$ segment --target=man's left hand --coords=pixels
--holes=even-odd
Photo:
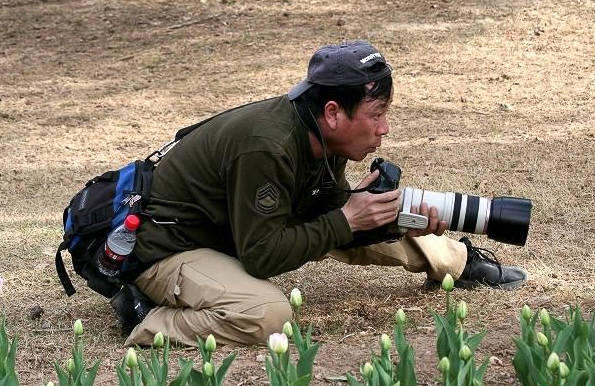
[[[440,221],[438,215],[438,211],[436,207],[432,207],[428,209],[428,205],[423,201],[419,209],[417,206],[412,206],[410,212],[414,214],[419,214],[424,216],[428,218],[428,227],[425,229],[411,229],[407,231],[406,235],[411,237],[415,237],[422,236],[430,234],[434,234],[438,236],[441,236],[447,228],[447,221]]]

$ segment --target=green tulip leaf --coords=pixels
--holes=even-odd
[[[561,331],[559,333],[552,348],[552,352],[560,353],[568,351],[568,347],[571,343],[571,339],[574,332],[574,327],[571,325],[569,325]]]
[[[306,352],[301,353],[297,365],[297,372],[298,378],[308,374],[312,374],[313,363],[318,350],[320,346],[319,344],[315,344],[308,349],[304,351]]]
[[[54,365],[58,377],[58,381],[61,386],[66,386],[69,384],[68,375],[56,362]]]
[[[490,362],[489,363],[489,358],[486,358],[480,367],[478,368],[474,378],[482,382]]]
[[[438,353],[439,358],[446,356],[448,357],[451,350],[459,350],[459,340],[457,335],[454,330],[453,326],[444,318],[440,315],[433,311],[433,316],[435,321],[437,334],[439,333],[439,341],[437,345]]]
[[[123,364],[116,367],[116,371],[118,376],[120,386],[132,386],[132,380],[128,374],[125,369],[125,364],[124,366]],[[60,384],[62,386],[68,385],[68,383],[61,384],[63,383],[61,381]]]
[[[467,339],[467,344],[473,353],[476,350],[479,345],[486,334],[486,331],[483,331],[483,332],[476,334],[471,337]]]
[[[154,378],[161,381],[162,379],[162,367],[159,361],[156,351],[152,348],[151,351],[151,358],[150,363],[148,369],[154,376]],[[141,364],[139,360],[139,368]],[[141,371],[142,373],[142,369],[141,367]]]
[[[236,356],[236,353],[232,353],[223,360],[221,366],[217,369],[216,373],[216,377],[217,385],[222,385],[223,381],[224,378],[231,364],[234,360]]]
[[[347,381],[350,386],[364,386],[364,384],[360,383],[355,377],[348,373],[346,375]]]
[[[172,386],[179,386],[186,385],[190,376],[190,374],[193,369],[193,361],[180,358],[179,361],[180,369],[179,373],[175,379],[168,385]]]
[[[310,376],[309,374],[299,378],[294,382],[291,384],[294,386],[305,386],[309,385],[310,381]]]
[[[414,352],[413,347],[409,344],[407,344],[405,349],[399,353],[399,361],[397,371],[397,378],[400,383],[400,386],[413,386],[417,385],[415,370]]]
[[[375,366],[375,373],[377,373],[379,378],[380,384],[382,386],[392,386],[393,384],[393,380],[392,378],[379,363]]]

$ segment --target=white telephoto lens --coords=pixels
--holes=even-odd
[[[412,206],[419,209],[422,203],[426,203],[429,208],[434,207],[437,209],[439,220],[447,222],[447,229],[454,231],[461,231],[469,233],[485,234],[487,230],[487,225],[489,221],[490,205],[491,199],[481,197],[452,192],[438,192],[415,188],[406,187],[401,190],[401,203],[402,211],[409,212]]]

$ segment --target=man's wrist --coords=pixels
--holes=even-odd
[[[358,230],[353,228],[355,228],[355,225],[350,221],[350,217],[347,212],[345,208],[344,207],[340,209],[352,233],[353,232],[357,231]]]
[[[353,232],[346,216],[341,207],[329,212],[326,214],[331,220],[333,224],[335,229],[336,237],[338,243],[337,246],[345,244],[351,242],[353,239]]]

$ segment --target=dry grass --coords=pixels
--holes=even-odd
[[[595,6],[593,1],[364,1],[179,1],[30,1],[8,0],[0,2],[0,226],[0,276],[5,279],[3,305],[11,333],[19,336],[18,370],[23,384],[39,384],[54,378],[52,362],[69,356],[71,322],[81,317],[88,332],[86,349],[90,357],[105,359],[99,378],[104,385],[116,382],[112,366],[126,353],[108,302],[76,281],[79,293],[66,299],[55,275],[52,257],[61,237],[61,211],[70,198],[89,177],[145,155],[171,137],[176,129],[227,107],[283,93],[303,77],[309,56],[318,45],[343,39],[368,38],[380,48],[395,67],[395,100],[390,117],[392,129],[379,154],[400,164],[404,171],[403,184],[435,190],[526,196],[534,200],[533,221],[528,246],[521,248],[497,244],[475,236],[474,241],[495,249],[503,262],[523,265],[532,275],[528,285],[516,293],[485,290],[457,292],[469,303],[473,329],[490,328],[481,355],[495,355],[504,362],[488,370],[488,384],[513,384],[511,361],[514,347],[509,334],[517,329],[517,312],[523,303],[560,312],[566,304],[577,302],[587,310],[595,308],[594,199],[595,35]],[[420,377],[425,384],[433,383],[434,338],[427,308],[442,307],[442,294],[421,292],[422,275],[407,273],[397,268],[351,267],[327,261],[311,264],[274,280],[287,291],[298,284],[307,296],[307,321],[314,323],[317,338],[324,343],[317,363],[315,383],[325,383],[325,377],[356,370],[382,332],[389,332],[392,316],[399,307],[407,308],[417,327],[408,334],[415,346]],[[266,378],[257,359],[263,348],[241,348],[228,384],[261,384]],[[364,175],[368,164],[352,165],[349,176],[355,181]],[[41,319],[29,320],[29,311],[37,304],[45,309]],[[174,356],[193,356],[196,352],[177,349]]]

